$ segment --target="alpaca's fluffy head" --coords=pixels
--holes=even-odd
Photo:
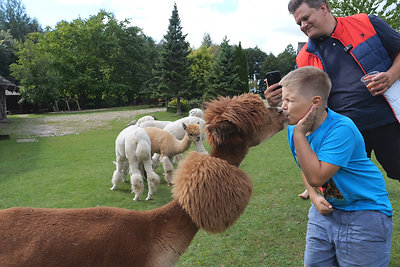
[[[196,142],[194,141],[199,141],[201,137],[201,130],[199,125],[197,124],[190,124],[186,126],[186,124],[182,123],[184,130],[185,128],[186,133],[188,136],[190,141]]]
[[[215,233],[224,231],[235,223],[246,207],[251,197],[253,187],[252,183],[247,174],[239,169],[235,166],[231,165],[224,160],[195,152],[191,152],[185,159],[180,162],[174,178],[173,192],[174,198],[178,200],[183,209],[187,212],[197,226],[205,231]]]
[[[205,108],[205,119],[207,126],[208,140],[211,145],[228,145],[232,146],[245,143],[249,146],[257,145],[262,141],[270,137],[284,128],[284,124],[285,120],[283,114],[276,108],[267,108],[261,98],[257,95],[250,93],[228,98],[230,97],[222,97],[204,104]]]

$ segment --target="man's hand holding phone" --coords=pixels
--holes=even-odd
[[[280,106],[282,99],[282,90],[280,85],[279,84],[280,79],[281,81],[281,76],[279,72],[280,71],[272,71],[274,72],[269,72],[266,74],[266,78],[267,88],[264,93],[266,99],[269,105],[269,106],[273,107]]]

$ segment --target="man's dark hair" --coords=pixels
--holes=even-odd
[[[327,7],[330,12],[330,8],[328,3],[327,0],[290,0],[288,4],[288,9],[290,13],[290,14],[294,14],[294,13],[299,7],[301,5],[304,3],[308,5],[308,7],[312,8],[319,9],[320,5],[322,4],[326,4]]]

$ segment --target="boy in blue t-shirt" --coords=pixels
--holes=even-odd
[[[288,134],[289,145],[296,162],[300,167],[303,180],[308,191],[312,202],[309,214],[304,260],[305,266],[388,266],[390,258],[392,231],[392,208],[389,200],[383,175],[366,155],[363,138],[352,120],[327,108],[327,101],[331,87],[331,83],[326,73],[316,67],[304,67],[295,70],[286,75],[281,81],[282,89],[282,108],[287,117],[289,123]]]

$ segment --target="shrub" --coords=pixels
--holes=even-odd
[[[176,112],[177,106],[177,101],[175,98],[168,103],[167,110],[171,112]],[[183,99],[180,100],[181,106],[181,111],[184,112],[188,112],[191,108],[187,100]]]

